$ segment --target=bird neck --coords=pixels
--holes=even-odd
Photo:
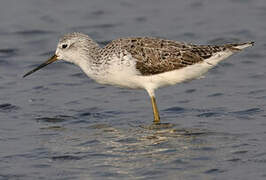
[[[83,49],[82,53],[79,53],[80,57],[79,56],[79,61],[76,61],[75,64],[79,66],[89,77],[97,81],[103,72],[104,70],[105,62],[103,58],[101,57],[102,49],[96,42],[92,41],[91,40],[88,47],[84,47],[84,51]]]

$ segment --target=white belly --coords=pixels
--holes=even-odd
[[[134,70],[131,65],[130,69],[128,68],[116,69],[112,68],[113,71],[110,74],[103,78],[99,78],[95,79],[98,83],[113,85],[117,86],[137,89],[140,88],[148,90],[153,90],[157,88],[169,85],[172,85],[186,81],[201,77],[205,73],[216,65],[222,60],[226,58],[231,55],[232,55],[232,51],[224,51],[226,52],[221,52],[203,61],[203,62],[188,66],[184,68],[153,75],[144,76],[139,74],[134,66]]]

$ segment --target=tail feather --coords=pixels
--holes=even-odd
[[[228,44],[228,47],[227,48],[231,49],[233,51],[239,51],[243,49],[254,45],[255,42],[246,42],[246,43],[232,44]]]

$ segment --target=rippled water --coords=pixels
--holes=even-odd
[[[26,0],[0,1],[0,157],[0,179],[150,179],[248,179],[266,179],[266,115],[265,111],[266,89],[265,59],[266,51],[266,0],[235,0],[215,1],[193,0],[188,1],[160,0],[132,1],[128,0],[92,1],[50,0],[46,1]],[[218,44],[230,42],[256,41],[255,46],[235,55],[212,70],[202,79],[157,90],[158,104],[163,122],[173,125],[159,128],[152,126],[152,111],[148,96],[144,91],[122,89],[114,87],[100,85],[87,78],[78,67],[62,62],[51,65],[26,79],[22,79],[23,74],[48,58],[54,51],[59,38],[63,33],[77,31],[88,34],[103,46],[114,38],[129,36],[155,36],[182,41],[205,44]]]

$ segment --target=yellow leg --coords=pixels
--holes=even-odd
[[[160,118],[157,106],[155,97],[153,96],[151,96],[152,107],[153,109],[154,119],[154,123],[158,124],[159,122],[160,124]]]

